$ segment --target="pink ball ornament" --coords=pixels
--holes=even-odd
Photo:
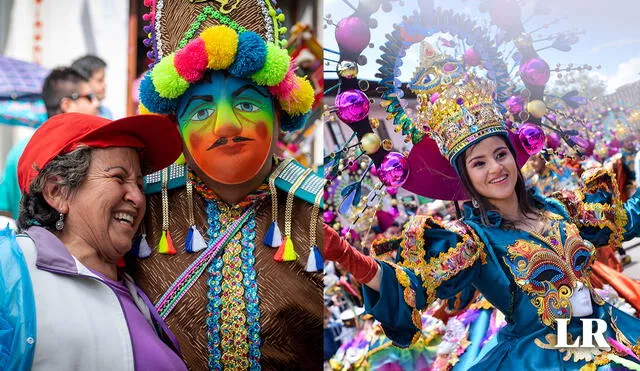
[[[529,155],[533,155],[540,152],[544,146],[545,140],[545,135],[542,129],[537,125],[529,123],[525,123],[518,128],[518,136],[520,140],[522,145],[526,151]]]
[[[511,96],[505,103],[508,108],[509,112],[513,114],[517,114],[523,111],[525,102],[524,103],[524,99],[520,96]]]
[[[535,86],[544,86],[549,79],[550,75],[550,70],[547,62],[539,58],[533,58],[523,63],[520,67],[520,75],[524,83],[528,85]]]
[[[390,208],[388,212],[394,219],[398,217],[399,215],[399,209],[398,211],[397,207],[394,206]]]
[[[558,148],[561,144],[561,138],[556,132],[552,132],[552,133],[546,136],[547,143],[547,147],[548,147],[554,150]]]
[[[477,66],[481,64],[481,58],[479,54],[473,48],[469,48],[464,52],[463,59],[465,64],[471,66]]]
[[[386,187],[401,187],[406,181],[409,175],[410,171],[408,160],[402,154],[395,152],[390,152],[385,157],[379,167],[378,172],[378,177]]]
[[[336,216],[335,212],[331,211],[332,210],[328,210],[323,212],[323,219],[325,223],[331,223],[335,220]]]
[[[371,175],[375,177],[379,176],[378,175],[377,169],[375,165],[371,165],[370,172]]]
[[[398,192],[398,188],[396,187],[388,187],[387,189],[386,187],[386,192],[391,196],[395,196]]]
[[[608,155],[611,156],[612,156],[618,153],[619,151],[619,147],[608,147]]]
[[[335,33],[335,37],[341,51],[351,54],[358,55],[367,47],[370,41],[370,31],[366,21],[356,16],[351,16],[341,20],[336,27]]]
[[[353,172],[357,171],[359,167],[359,163],[355,161],[347,168],[352,172]]]
[[[345,91],[337,95],[335,99],[335,104],[338,117],[344,122],[348,124],[354,123],[363,119],[366,117],[369,111],[369,100],[365,93],[356,89]]]

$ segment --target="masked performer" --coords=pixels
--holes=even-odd
[[[158,61],[142,80],[140,88],[141,111],[171,115],[183,136],[185,164],[177,164],[147,177],[148,211],[132,271],[178,339],[187,365],[192,369],[313,369],[322,364],[322,275],[322,262],[318,249],[320,226],[318,215],[325,180],[293,161],[273,158],[279,133],[295,131],[301,127],[314,99],[313,90],[306,78],[296,76],[282,39],[284,15],[268,1],[194,2],[173,0],[156,2],[150,14],[152,37],[146,42],[152,45]]]

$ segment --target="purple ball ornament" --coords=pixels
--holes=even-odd
[[[550,69],[546,61],[542,59],[538,58],[532,58],[527,61],[520,66],[520,75],[524,83],[528,85],[535,86],[544,86],[549,79],[550,75]]]
[[[554,150],[558,148],[561,144],[561,138],[556,132],[552,132],[552,133],[546,136],[547,143],[547,147],[552,149]]]
[[[513,114],[518,114],[523,111],[525,102],[523,98],[518,95],[517,95],[509,97],[505,103],[508,108],[509,112]]]
[[[470,48],[465,51],[463,56],[463,60],[466,65],[473,66],[477,66],[481,64],[481,56],[472,48]]]
[[[386,187],[401,187],[406,181],[410,172],[409,164],[407,158],[397,152],[390,152],[384,158],[377,171],[379,178]]]
[[[338,116],[344,123],[351,124],[357,122],[363,119],[368,115],[369,109],[369,100],[365,93],[357,89],[353,89],[342,92],[335,97],[335,104]]]
[[[323,219],[325,223],[331,223],[335,220],[336,216],[335,212],[331,211],[332,210],[328,210],[323,212]]]
[[[537,125],[530,123],[525,123],[518,128],[518,136],[520,140],[522,145],[526,151],[529,155],[533,155],[539,153],[544,146],[545,142],[545,135],[542,129]]]
[[[356,16],[341,19],[335,29],[335,37],[341,51],[343,51],[349,54],[358,55],[367,47],[370,41],[370,31],[366,21]]]

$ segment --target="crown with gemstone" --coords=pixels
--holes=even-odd
[[[497,133],[508,133],[494,99],[495,88],[492,82],[477,77],[471,74],[467,74],[457,81],[447,84],[441,84],[429,90],[429,93],[417,91],[418,111],[417,125],[420,130],[434,140],[442,153],[449,161],[453,162],[459,153],[478,140]]]

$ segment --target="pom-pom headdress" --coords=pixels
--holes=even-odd
[[[280,37],[287,30],[278,26],[284,19],[284,15],[274,9],[268,1],[246,2],[237,2],[236,7],[223,6],[215,10],[213,6],[176,1],[171,2],[157,0],[153,17],[151,38],[145,43],[154,45],[151,54],[158,61],[145,76],[140,86],[140,111],[163,114],[174,114],[177,107],[177,101],[191,85],[200,81],[208,70],[225,70],[232,76],[251,80],[258,85],[265,86],[277,100],[284,114],[281,126],[282,130],[292,131],[300,128],[314,101],[314,92],[308,80],[295,74],[295,69]],[[194,19],[194,23],[179,22],[185,18]]]

